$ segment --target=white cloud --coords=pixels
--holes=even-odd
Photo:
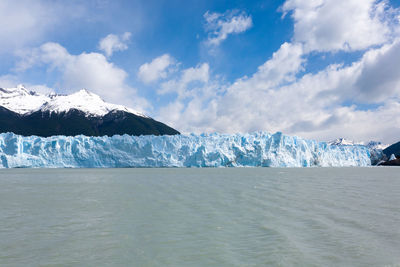
[[[194,128],[202,128],[202,131],[213,131],[213,126],[208,127],[207,122],[209,118],[203,114],[203,104],[209,100],[211,101],[218,93],[220,91],[219,84],[209,80],[210,79],[209,66],[207,63],[202,63],[194,67],[182,70],[177,77],[161,84],[161,88],[156,92],[160,95],[171,94],[176,94],[175,100],[167,105],[160,108],[159,112],[160,116],[159,117],[162,121],[169,122],[178,129],[184,129],[185,131],[189,131]],[[184,124],[190,122],[190,127]],[[189,99],[189,103],[185,104]]]
[[[17,78],[16,76],[8,74],[9,75],[4,75],[0,76],[0,88],[13,88],[17,86],[20,82]]]
[[[395,39],[399,32],[398,21],[394,22],[399,13],[398,9],[389,8],[386,1],[365,0],[321,0],[309,1],[287,0],[282,8],[284,12],[292,11],[295,24],[293,43],[285,43],[250,77],[245,76],[229,84],[212,77],[194,87],[185,86],[182,80],[173,79],[162,84],[161,93],[177,92],[176,99],[160,110],[159,118],[185,132],[248,132],[261,130],[271,132],[281,131],[305,137],[326,140],[342,137],[363,141],[374,139],[389,143],[397,141],[400,130],[400,120],[398,113],[400,106],[400,73],[397,66],[400,61],[400,44]],[[312,51],[324,52],[341,50],[348,52],[359,50],[367,50],[362,57],[349,65],[341,64],[333,64],[316,73],[302,73],[308,57]],[[221,15],[215,13],[205,16],[208,21],[218,21]],[[219,42],[219,31],[214,34],[215,42]]]
[[[371,46],[385,44],[391,37],[391,25],[394,21],[393,15],[386,12],[388,5],[386,1],[368,0],[315,0],[311,1],[287,0],[282,7],[284,13],[292,11],[292,16],[295,22],[294,29],[294,41],[304,43],[306,51],[336,51],[341,50],[350,51],[366,49]]]
[[[4,50],[4,45],[8,48],[15,46],[19,46],[34,40],[43,35],[50,25],[56,19],[49,10],[49,6],[44,5],[40,0],[34,5],[30,5],[28,1],[22,1],[4,0],[0,2],[0,38],[2,42],[1,46]]]
[[[277,85],[283,82],[289,82],[294,80],[296,73],[303,69],[302,65],[304,61],[303,57],[303,47],[299,44],[283,43],[279,50],[273,54],[272,58],[259,67],[257,72],[252,79],[256,81],[256,84],[262,84],[262,88],[269,88],[273,86]]]
[[[209,35],[208,38],[208,44],[213,45],[218,45],[227,38],[229,34],[241,33],[249,29],[252,25],[252,18],[244,12],[240,13],[234,9],[233,11],[228,11],[222,14],[220,13],[215,13],[207,11],[204,15],[206,21],[205,28]]]
[[[177,99],[161,109],[158,118],[184,132],[248,132],[261,130],[271,132],[281,131],[288,134],[293,134],[308,138],[327,140],[342,137],[363,141],[375,139],[390,143],[397,141],[400,128],[400,119],[397,115],[400,107],[400,76],[396,76],[398,70],[390,68],[397,62],[399,46],[395,41],[393,44],[370,50],[358,61],[348,66],[340,64],[331,65],[315,74],[301,74],[305,61],[301,45],[286,43],[250,77],[243,77],[229,85],[209,77],[196,87],[179,86],[181,80],[173,80],[166,82],[170,91],[179,89]],[[390,66],[385,70],[390,72],[381,84],[367,88],[359,85],[361,80],[368,84],[368,79],[380,79],[381,73],[373,70],[384,66]],[[360,94],[380,96],[376,98],[360,97]],[[362,106],[370,102],[379,104],[379,106]],[[386,80],[391,86],[387,87]]]
[[[57,43],[46,43],[41,46],[24,55],[19,66],[23,66],[26,69],[36,65],[45,65],[49,71],[57,71],[61,76],[58,86],[65,89],[70,92],[85,88],[105,98],[105,100],[127,105],[139,111],[145,111],[150,105],[146,100],[137,96],[137,90],[126,84],[127,73],[122,69],[109,62],[103,54],[97,53],[84,53],[77,55],[70,54],[64,47]]]
[[[164,55],[158,57],[154,59],[149,63],[146,63],[140,66],[138,73],[138,76],[141,81],[145,83],[150,83],[158,80],[162,78],[164,79],[167,77],[168,73],[173,71],[174,70],[168,67],[170,67],[175,64],[175,60],[169,55],[168,54],[164,54]]]
[[[37,43],[41,41],[47,33],[55,30],[62,23],[67,23],[72,19],[77,19],[83,17],[86,12],[85,8],[80,4],[69,1],[68,3],[56,1],[37,0],[33,1],[27,0],[0,0],[0,40],[3,40],[0,44],[0,53],[8,53],[27,44]]]
[[[206,83],[209,79],[209,65],[206,63],[204,63],[199,65],[195,68],[189,68],[182,71],[181,84],[182,82],[185,86],[186,85],[193,81],[198,81]]]
[[[127,44],[131,37],[131,33],[129,32],[125,32],[124,34],[120,35],[110,34],[100,40],[99,45],[99,49],[105,52],[106,56],[109,57],[116,51],[122,51],[128,49],[128,44]]]
[[[156,92],[159,94],[176,93],[179,99],[187,98],[189,96],[193,96],[193,93],[198,86],[198,83],[191,87],[190,85],[196,82],[201,84],[206,84],[209,80],[209,67],[208,63],[200,64],[194,68],[190,68],[182,70],[179,79],[172,79],[168,81],[161,84],[161,88]]]
[[[360,94],[358,96],[361,101],[370,102],[376,102],[385,101],[388,97],[400,96],[400,70],[399,66],[400,58],[400,41],[396,41],[392,44],[384,46],[382,48],[370,51],[363,56],[363,68],[355,84],[356,88]]]

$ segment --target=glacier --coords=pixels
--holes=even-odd
[[[67,136],[54,136],[45,138],[36,136],[22,136],[11,133],[0,133],[0,168],[82,168],[105,167],[259,167],[307,167],[318,166],[322,167],[333,166],[371,166],[371,151],[364,145],[331,145],[325,142],[303,139],[299,137],[285,135],[279,132],[274,134],[259,132],[248,134],[214,134],[158,136],[144,136],[116,135],[111,137]]]

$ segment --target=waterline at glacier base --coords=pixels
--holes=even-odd
[[[371,166],[371,153],[367,147],[360,145],[330,145],[325,142],[304,139],[294,136],[288,136],[279,132],[274,134],[264,133],[240,134],[217,134],[158,136],[142,136],[116,135],[111,137],[65,136],[55,136],[46,138],[35,136],[22,136],[11,133],[0,133],[0,168],[80,168],[103,167],[307,167],[318,166],[322,167],[333,166]]]

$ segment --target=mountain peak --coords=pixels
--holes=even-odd
[[[28,113],[39,109],[42,104],[47,100],[47,96],[40,95],[34,92],[28,91],[23,85],[19,85],[14,88],[0,88],[0,105],[8,109],[17,113],[22,114]]]
[[[378,149],[383,150],[389,146],[390,145],[384,144],[380,143],[382,142],[376,141],[372,141],[368,142],[366,146],[373,149]]]
[[[24,85],[21,84],[14,88],[0,88],[0,96],[3,97],[14,97],[16,96],[31,95],[36,93],[27,90],[24,86]]]
[[[344,138],[338,138],[332,141],[328,142],[331,145],[352,145],[359,144],[354,142],[355,141],[348,140]]]
[[[370,141],[367,143],[361,142],[357,142],[343,138],[338,138],[334,140],[327,143],[331,145],[364,145],[369,148],[372,149],[378,149],[382,150],[389,146],[381,143],[382,142],[376,141]]]
[[[84,88],[72,94],[88,95],[93,96],[91,95],[99,96],[91,92]]]
[[[23,91],[27,91],[24,85],[22,84],[18,84],[16,88],[17,89]]]
[[[15,88],[6,88],[4,89],[0,88],[0,105],[14,112],[21,114],[28,114],[37,111],[48,111],[51,113],[67,112],[72,109],[76,109],[82,111],[88,116],[103,116],[113,110],[119,110],[135,114],[139,116],[146,117],[146,116],[139,112],[121,105],[118,105],[105,102],[100,96],[91,92],[86,89],[82,89],[74,93],[67,95],[62,95],[53,93],[51,94],[43,95],[32,91],[28,91],[23,85],[19,85]]]

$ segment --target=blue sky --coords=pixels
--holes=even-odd
[[[293,0],[271,1],[111,1],[104,0],[78,1],[54,1],[2,0],[0,4],[0,38],[4,41],[0,45],[0,87],[12,87],[21,83],[30,89],[42,92],[70,93],[85,88],[100,95],[107,101],[126,105],[144,112],[184,132],[228,132],[277,131],[322,140],[340,137],[366,141],[372,139],[388,142],[398,141],[400,122],[397,115],[400,108],[400,44],[400,19],[399,2],[367,0],[321,0],[309,1]]]

